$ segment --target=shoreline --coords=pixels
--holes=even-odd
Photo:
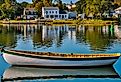
[[[62,24],[68,24],[81,25],[81,24],[84,25],[82,24],[89,25],[111,25],[112,23],[117,24],[118,24],[118,21],[114,21],[108,20],[110,21],[98,20],[38,20],[40,21],[36,20],[12,20],[8,21],[0,20],[0,24],[40,24],[49,25]]]

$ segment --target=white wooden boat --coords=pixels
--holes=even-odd
[[[32,66],[39,67],[37,66],[44,67],[56,67],[60,68],[65,67],[63,68],[68,67],[89,67],[94,66],[92,67],[100,66],[111,65],[119,58],[120,54],[120,53],[104,54],[72,54],[74,53],[68,54],[59,53],[43,52],[34,52],[28,51],[12,50],[5,50],[4,54],[3,55],[4,58],[6,62],[8,62],[10,64],[20,66],[30,66],[34,67]]]

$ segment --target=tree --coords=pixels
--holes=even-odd
[[[47,7],[48,7],[52,5],[52,1],[54,0],[32,0],[34,7],[38,2],[42,1],[40,2],[43,2],[44,6]]]
[[[52,4],[52,0],[32,0],[33,2],[33,6],[38,13],[39,16],[41,16],[42,11],[42,7],[50,7]]]
[[[21,3],[17,3],[16,8],[17,9],[15,15],[18,16],[22,15],[24,10],[24,8],[25,8],[30,4],[27,2],[23,2]],[[19,10],[19,11],[18,12],[18,10]]]
[[[20,3],[21,7],[26,8],[29,3],[27,2],[24,2]]]
[[[13,6],[12,6],[8,3],[4,3],[1,5],[2,17],[5,18],[12,18],[10,17],[14,14],[14,10]]]
[[[12,30],[15,28],[10,27],[10,29],[6,29],[9,27],[2,27],[5,29],[0,29],[1,33],[0,31],[0,46],[13,47],[15,47],[17,40],[18,39],[14,36],[16,35],[15,32],[16,34],[15,30]],[[0,26],[0,28],[1,28],[1,27]]]
[[[20,5],[22,4],[21,3],[17,3],[15,7],[14,6],[15,10],[15,16],[14,14],[15,18],[17,16],[21,16],[23,13],[23,11],[25,7]]]
[[[113,9],[112,2],[113,4],[112,0],[101,0],[100,6],[100,10],[101,16],[104,12],[108,12],[110,15],[110,10]]]
[[[67,9],[66,5],[62,3],[62,0],[54,0],[55,5],[54,3],[54,5],[58,7],[59,9],[63,10],[67,10]]]
[[[43,0],[32,0],[34,8],[36,4],[41,1],[43,2]]]
[[[45,7],[49,7],[53,4],[52,3],[51,1],[53,0],[43,0],[43,3]]]
[[[5,0],[0,0],[0,6],[4,1]]]
[[[39,2],[35,5],[35,9],[37,12],[39,16],[41,16],[43,4],[43,2],[39,1],[41,2]]]
[[[78,0],[80,1],[76,2],[76,9],[78,13],[85,13],[85,9],[87,4],[86,0]]]
[[[16,9],[16,5],[14,4],[16,4],[15,0],[6,0],[1,4],[0,8],[2,15],[0,18],[2,19],[5,18],[12,18],[13,20],[15,13]]]
[[[98,14],[101,14],[105,12],[105,11],[110,11],[112,7],[112,2],[113,4],[112,0],[80,0],[75,4],[77,5],[76,9],[78,13],[86,13],[87,17],[90,13],[91,14],[95,17],[97,17]],[[109,13],[110,13],[111,12],[109,12]]]

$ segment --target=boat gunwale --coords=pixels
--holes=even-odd
[[[111,59],[115,59],[119,58],[120,54],[121,53],[115,53],[115,55],[113,55],[114,53],[111,55],[112,54],[108,55],[110,54],[105,54],[105,57],[104,54],[101,58],[101,53],[100,56],[97,57],[95,56],[100,54],[93,54],[95,57],[92,56],[92,54],[88,55],[84,54],[82,55],[83,57],[66,57],[62,56],[62,53],[60,57],[60,55],[58,56],[49,56],[48,54],[55,54],[57,53],[47,52],[35,52],[27,51],[13,50],[5,50],[5,53],[19,56],[27,57],[40,59],[44,59],[57,60],[75,60],[75,61],[79,60],[83,61],[81,60],[102,60]],[[47,55],[41,55],[39,54],[39,55],[35,53],[46,53]],[[75,55],[69,54],[72,56],[77,56]],[[67,54],[65,55],[67,56]],[[81,54],[79,55],[81,56]],[[28,53],[25,53],[26,52]],[[107,55],[109,56],[106,56]],[[92,57],[89,57],[90,56]]]

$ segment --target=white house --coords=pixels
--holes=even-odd
[[[56,7],[42,7],[42,17],[44,17],[46,19],[68,19],[68,13],[64,11],[58,9],[60,8]]]
[[[74,11],[72,12],[68,12],[68,15],[69,19],[76,19],[77,15],[78,14]]]
[[[116,9],[115,10],[116,15],[117,14],[121,14],[121,7],[120,7]]]
[[[23,13],[24,19],[34,19],[38,17],[36,10],[33,8],[24,8],[24,12]]]
[[[119,13],[121,16],[121,7],[118,8],[114,10],[115,12],[115,16],[118,17]]]

